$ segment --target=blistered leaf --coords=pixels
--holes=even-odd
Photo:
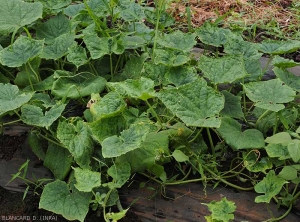
[[[280,160],[290,159],[292,157],[289,154],[287,147],[279,143],[277,144],[268,144],[265,148],[267,153],[269,157],[274,158],[274,157],[279,159]]]
[[[20,93],[18,87],[9,83],[7,84],[0,83],[0,116],[5,113],[16,109],[20,107],[24,104],[28,102],[31,98],[33,94],[34,93]]]
[[[83,222],[88,212],[89,208],[90,201],[93,193],[86,193],[80,192],[74,189],[71,193],[67,184],[63,181],[58,180],[45,185],[39,204],[39,208],[47,210],[57,214],[60,214],[68,220],[78,220]]]
[[[120,76],[121,80],[132,79],[136,79],[140,78],[144,67],[144,63],[146,58],[143,56],[139,56],[141,57],[134,57],[127,61],[123,70]]]
[[[167,73],[165,74],[165,78],[171,83],[172,83],[176,86],[180,86],[185,84],[188,83],[196,81],[199,77],[197,73],[196,74],[196,69],[192,68],[194,67],[188,67],[180,66],[178,67],[171,67]]]
[[[236,118],[243,118],[244,116],[244,114],[241,107],[241,98],[240,96],[236,96],[227,91],[222,91],[221,93],[224,95],[225,99],[225,105],[221,112],[220,113],[221,115]]]
[[[265,40],[260,44],[259,45],[259,50],[264,53],[276,55],[277,54],[283,54],[290,53],[296,51],[300,48],[300,41],[296,40],[286,40],[282,41],[276,40]]]
[[[65,178],[68,174],[71,168],[71,166],[73,162],[73,158],[70,153],[67,149],[50,142],[49,143],[45,159],[44,164],[53,174],[55,178],[55,179],[64,180]]]
[[[71,23],[69,19],[61,13],[60,13],[54,17],[51,18],[37,27],[36,32],[37,38],[40,39],[45,39],[45,43],[48,44],[54,42],[57,37],[64,34],[70,33],[71,29]]]
[[[161,46],[168,48],[185,52],[190,52],[196,43],[195,36],[196,38],[196,35],[192,33],[184,33],[178,30],[169,34],[166,34],[157,41]]]
[[[129,163],[125,162],[117,162],[107,170],[107,174],[113,178],[113,180],[109,185],[111,189],[114,188],[121,188],[127,181],[130,178],[131,174],[131,168]]]
[[[300,92],[300,80],[299,76],[297,76],[284,69],[279,68],[275,67],[273,70],[275,74],[280,80],[293,89],[298,92]]]
[[[222,117],[221,120],[221,126],[217,130],[220,134],[222,138],[224,138],[227,144],[231,146],[234,150],[242,149],[257,148],[261,148],[265,146],[263,134],[259,131],[255,129],[250,129],[243,131],[241,131],[242,126],[235,120],[231,118],[227,117]]]
[[[264,202],[266,203],[270,203],[271,198],[275,196],[279,193],[282,188],[282,187],[286,182],[285,180],[275,175],[275,172],[272,170],[268,172],[268,173],[264,179],[254,186],[255,191],[258,193],[263,193],[264,195],[257,196],[255,199],[255,202],[258,203]]]
[[[134,124],[129,127],[130,128],[121,132],[120,136],[115,135],[107,138],[103,140],[102,144],[102,153],[103,157],[107,158],[116,157],[120,156],[128,152],[136,149],[140,147],[142,143],[145,139],[148,133],[155,130],[152,125],[143,123],[139,123],[141,124]]]
[[[131,97],[143,100],[146,100],[155,96],[154,86],[154,82],[150,79],[142,77],[139,79],[135,80],[129,79],[123,82],[111,82],[107,83],[107,86],[113,89],[117,92],[122,95],[126,95]]]
[[[169,68],[169,67],[162,64],[156,64],[151,62],[147,62],[144,64],[143,75],[144,76],[153,80],[156,87],[157,86],[162,84],[166,85],[165,82],[165,74],[168,72]]]
[[[298,66],[300,65],[300,63],[295,62],[294,60],[286,59],[282,57],[276,55],[272,60],[272,64],[277,67],[280,68],[289,68],[293,67]]]
[[[49,110],[44,113],[43,110],[39,107],[34,105],[26,104],[22,106],[21,110],[22,114],[21,117],[23,122],[29,125],[39,126],[41,127],[45,127],[47,128],[51,126],[53,122],[59,118],[64,110],[66,105],[64,104],[59,103],[55,105]]]
[[[265,141],[266,143],[273,144],[281,144],[286,146],[287,145],[292,141],[292,139],[289,133],[285,132],[281,132],[277,133],[271,136],[266,138]]]
[[[231,201],[228,201],[226,197],[224,197],[219,201],[212,201],[208,204],[204,204],[207,205],[209,210],[212,214],[211,215],[211,219],[212,217],[213,221],[219,221],[228,222],[234,219],[234,214],[233,214],[236,208],[235,203]]]
[[[140,21],[145,18],[145,16],[143,8],[140,4],[130,1],[124,2],[121,1],[118,10],[120,12],[120,16],[126,21]]]
[[[241,79],[247,76],[248,75],[245,69],[244,61],[242,56],[238,56],[236,55],[234,56],[228,55],[221,57],[215,58],[207,57],[203,55],[202,54],[199,61],[198,66],[202,71],[205,77],[206,77],[216,84],[223,83],[231,83],[239,79]]]
[[[88,60],[85,48],[79,45],[74,45],[73,47],[69,48],[67,58],[68,61],[74,64],[77,68],[87,63],[88,61]]]
[[[73,123],[66,120],[64,120],[59,122],[57,129],[57,137],[63,145],[67,147],[70,152],[74,157],[78,165],[82,168],[89,168],[91,157],[93,150],[93,141],[88,127],[86,123],[81,120],[79,120]]]
[[[180,150],[175,150],[172,154],[172,155],[177,162],[182,162],[189,161],[189,157]]]
[[[11,45],[4,49],[0,51],[0,63],[3,65],[10,67],[19,67],[30,60],[39,55],[42,53],[44,41],[42,40],[37,40],[31,39],[27,37],[21,36]]]
[[[217,117],[219,113],[224,107],[224,97],[220,94],[216,92],[211,88],[207,86],[206,80],[198,78],[198,80],[178,87],[167,88],[162,90],[157,94],[159,98],[168,109],[183,121],[186,125],[190,126],[209,127],[220,127],[220,121]]]
[[[93,138],[100,143],[102,143],[104,139],[116,135],[120,135],[121,132],[125,129],[126,123],[124,117],[119,115],[120,116],[114,116],[107,118],[102,118],[88,124],[91,130]]]
[[[273,165],[271,161],[268,157],[264,157],[260,158],[259,157],[256,153],[252,152],[250,153],[243,153],[244,158],[244,162],[243,163],[247,170],[248,170],[251,172],[261,172],[266,173],[266,170],[272,169]]]
[[[172,67],[184,65],[186,63],[190,60],[190,57],[189,57],[182,52],[177,50],[170,50],[156,49],[155,52],[154,62],[157,64],[161,64]]]
[[[80,191],[85,192],[90,192],[94,189],[93,188],[99,187],[101,184],[101,174],[98,172],[92,171],[88,169],[82,169],[77,167],[73,169],[75,173],[74,174],[76,181],[75,187]]]
[[[43,6],[48,9],[54,9],[54,10],[63,8],[63,7],[68,5],[73,1],[69,0],[39,0],[37,1],[42,2]]]
[[[48,59],[53,59],[55,60],[60,58],[68,53],[69,48],[73,46],[75,43],[74,38],[75,38],[74,34],[70,33],[65,33],[67,34],[60,35],[59,37],[55,38],[53,42],[45,46],[43,51],[41,55],[41,58]]]
[[[297,170],[298,169],[296,169],[292,166],[284,166],[278,175],[280,177],[286,180],[292,180],[296,179],[298,175]]]
[[[214,26],[208,22],[205,22],[200,28],[196,30],[196,33],[199,38],[201,41],[202,42],[206,44],[218,47],[225,44],[227,42],[227,38],[229,38],[234,34],[228,29],[221,28]]]
[[[109,8],[107,7],[110,3],[109,0],[100,0],[102,1],[96,0],[90,0],[89,2],[88,0],[88,5],[93,13],[99,17],[103,17],[108,15],[109,11],[108,12]]]
[[[295,91],[290,88],[289,86],[283,85],[283,82],[278,79],[274,79],[272,80],[259,82],[255,82],[244,84],[244,89],[248,98],[254,102],[255,102],[255,106],[268,110],[272,111],[277,112],[285,108],[285,106],[281,103],[286,103],[291,101],[294,100],[295,95],[296,95]]]
[[[292,140],[288,145],[288,150],[291,157],[294,162],[298,162],[300,159],[300,140],[296,139],[294,140]]]
[[[107,94],[102,98],[98,101],[92,104],[90,108],[91,114],[92,114],[94,119],[96,120],[97,119],[110,117],[115,116],[122,112],[125,108],[127,105],[123,98],[117,93],[115,92],[110,92]]]
[[[25,2],[20,0],[0,0],[0,6],[1,4],[0,11],[0,31],[5,32],[12,32],[17,29],[23,26],[28,25],[40,18],[42,18],[42,4],[38,2],[30,3]]]
[[[53,84],[52,89],[52,94],[56,96],[61,98],[65,97],[75,99],[75,98],[79,98],[91,95],[93,93],[99,93],[103,91],[105,87],[106,81],[103,77],[97,76],[95,76],[89,73],[81,73],[83,74],[79,74],[72,76],[62,76],[57,79]]]

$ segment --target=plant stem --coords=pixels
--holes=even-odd
[[[255,126],[256,129],[257,127],[257,126],[260,120],[266,116],[268,114],[270,113],[268,112],[272,112],[270,110],[266,110],[257,120]]]
[[[148,101],[149,100],[145,100],[145,101],[149,108],[152,114],[157,120],[157,123],[158,121],[161,126],[162,128],[162,122],[157,114],[151,105]]]
[[[215,160],[216,158],[215,151],[213,142],[210,132],[209,128],[206,128],[207,133],[210,145],[213,157],[214,157]]]

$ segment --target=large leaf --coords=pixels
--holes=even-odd
[[[165,74],[165,78],[171,83],[172,83],[176,86],[184,85],[185,84],[196,81],[199,77],[197,73],[196,74],[196,69],[192,67],[178,66],[180,67],[171,67],[167,73]]]
[[[291,157],[294,162],[297,163],[300,159],[300,140],[296,139],[294,140],[292,140],[288,145],[288,150]]]
[[[127,181],[130,177],[131,175],[131,171],[130,164],[125,161],[126,162],[117,162],[107,170],[107,174],[111,176],[113,179],[114,180],[110,183],[109,184],[110,189],[117,188],[121,188]]]
[[[31,39],[27,37],[21,36],[11,45],[4,49],[0,51],[0,63],[3,65],[10,67],[19,67],[30,60],[39,55],[42,53],[44,41],[42,40],[37,40]]]
[[[91,95],[93,93],[99,93],[103,91],[105,87],[106,81],[103,77],[97,76],[95,76],[89,73],[85,73],[79,74],[72,76],[71,77],[69,72],[65,74],[67,75],[59,77],[54,83],[52,87],[52,94],[58,97],[65,97],[75,99],[75,98],[79,98]],[[59,72],[61,71],[57,71],[55,72]]]
[[[39,18],[42,18],[42,4],[38,2],[33,3],[29,3],[19,0],[0,0],[0,6],[1,4],[0,11],[0,31],[8,32],[12,32],[17,29],[23,26],[31,24]]]
[[[126,124],[124,117],[119,115],[120,116],[115,116],[107,118],[102,118],[95,121],[89,124],[90,130],[91,128],[92,136],[93,138],[100,143],[102,143],[104,139],[115,135],[119,135],[125,128]]]
[[[45,46],[43,51],[41,55],[41,58],[49,59],[53,59],[56,60],[67,54],[70,47],[71,47],[76,44],[75,43],[74,38],[75,38],[74,34],[70,33],[65,33],[67,34],[63,34],[54,39],[54,41],[46,46]]]
[[[55,179],[64,180],[65,178],[68,174],[71,168],[71,166],[73,162],[73,158],[70,153],[67,149],[50,142],[49,143],[45,159],[44,164],[53,174],[55,178]]]
[[[53,122],[59,118],[64,110],[66,105],[64,104],[59,103],[55,105],[49,110],[44,112],[43,114],[43,110],[39,107],[34,105],[27,104],[23,105],[21,109],[22,113],[21,117],[23,122],[29,125],[39,126],[41,127],[45,127],[47,128],[51,126]]]
[[[292,90],[289,86],[283,85],[283,82],[278,79],[277,79],[272,80],[259,82],[255,82],[246,84],[243,85],[245,91],[248,98],[254,102],[255,102],[255,106],[268,110],[274,111],[277,112],[285,108],[286,107],[282,104],[289,102],[293,100],[296,94],[294,90]]]
[[[266,203],[270,203],[271,198],[276,196],[280,191],[285,183],[287,183],[285,180],[275,175],[275,172],[272,170],[268,172],[268,173],[264,179],[254,186],[255,191],[258,193],[263,193],[264,195],[257,196],[255,199],[255,202],[258,203],[264,202]]]
[[[118,115],[120,113],[124,110],[127,105],[123,98],[117,93],[115,92],[110,92],[107,94],[102,98],[98,101],[92,104],[90,108],[91,113],[95,119],[105,118]]]
[[[155,52],[154,62],[157,64],[161,64],[172,67],[184,65],[186,63],[191,59],[181,51],[175,50],[170,50],[156,49]]]
[[[243,118],[244,116],[244,114],[241,107],[241,98],[240,96],[236,96],[227,91],[222,91],[221,93],[224,95],[225,99],[225,105],[221,112],[220,113],[221,115],[236,118]]]
[[[69,0],[39,0],[37,1],[42,2],[43,6],[48,9],[53,9],[55,10],[63,8],[63,7],[68,5],[73,1]]]
[[[276,66],[276,67],[284,69],[285,68],[289,68],[293,67],[298,66],[300,65],[300,63],[295,62],[294,60],[286,59],[277,55],[272,59],[272,65]]]
[[[121,17],[126,21],[139,21],[145,18],[144,9],[140,4],[130,1],[126,1],[122,0],[124,1],[120,1],[120,5],[117,9],[117,10],[120,14]]]
[[[296,51],[300,48],[300,41],[296,40],[286,40],[282,41],[276,40],[264,40],[259,46],[259,50],[263,52],[264,53],[276,55],[277,54],[283,54],[290,53]]]
[[[78,67],[83,65],[87,63],[88,61],[86,50],[86,49],[79,45],[75,45],[70,48],[69,49],[67,57],[68,61],[72,63],[78,68]]]
[[[20,107],[24,104],[28,102],[31,98],[33,94],[31,93],[20,93],[18,87],[14,85],[8,84],[10,83],[6,84],[0,83],[0,116],[5,113],[16,109]]]
[[[80,191],[85,192],[90,192],[94,189],[93,188],[99,187],[101,184],[101,174],[98,172],[92,171],[88,169],[82,169],[77,167],[73,169],[75,173],[74,174],[76,181],[75,187]]]
[[[109,4],[109,0],[100,0],[102,1],[96,0],[90,0],[89,2],[88,0],[88,5],[92,11],[92,12],[99,17],[102,17],[108,15],[109,11],[108,12],[109,8],[107,7],[110,3]]]
[[[69,19],[61,13],[60,13],[56,16],[51,18],[47,21],[41,24],[36,30],[36,32],[37,38],[41,39],[45,39],[45,43],[49,44],[50,43],[54,42],[56,38],[63,34],[70,33],[71,29],[71,23]]]
[[[154,128],[151,124],[145,123],[137,123],[139,124],[134,124],[129,127],[130,128],[121,132],[120,136],[115,135],[107,138],[103,140],[102,144],[102,153],[103,157],[107,158],[116,157],[120,156],[128,152],[136,149],[140,147],[142,143],[145,139],[148,133],[155,130],[155,126]]]
[[[169,34],[165,34],[163,37],[158,40],[158,44],[159,44],[164,47],[185,52],[190,52],[196,43],[195,39],[196,35],[192,33],[184,33],[178,30]]]
[[[78,220],[83,222],[88,212],[89,208],[90,201],[93,193],[86,193],[80,192],[75,189],[70,192],[67,184],[62,181],[58,180],[53,182],[46,185],[45,186],[40,200],[39,207],[40,208],[50,211],[57,214],[61,214],[64,217],[69,220]]]
[[[272,69],[276,75],[280,80],[293,89],[298,92],[300,92],[300,77],[295,75],[284,69],[283,69],[276,67]]]
[[[260,158],[257,154],[253,152],[249,153],[250,152],[244,152],[243,155],[243,164],[247,170],[248,170],[251,172],[262,172],[266,174],[266,171],[270,169],[272,169],[273,165],[272,162],[269,157],[264,157]]]
[[[259,131],[255,129],[249,129],[242,132],[241,130],[242,126],[235,120],[231,118],[227,117],[223,117],[222,120],[220,128],[216,129],[224,139],[225,139],[226,143],[236,150],[240,149],[257,148],[261,148],[265,146],[263,134]]]
[[[70,122],[66,120],[60,121],[57,128],[57,137],[61,142],[63,144],[67,147],[70,152],[74,157],[77,163],[78,164],[83,168],[89,168],[91,157],[93,150],[93,141],[90,134],[90,131],[86,123],[81,120],[77,120],[76,122],[72,123],[72,119],[71,118]]]
[[[205,22],[200,28],[196,30],[196,33],[202,42],[206,44],[218,47],[225,44],[227,42],[227,38],[230,38],[234,34],[228,29],[221,28],[214,26],[208,22]]]
[[[277,144],[268,144],[265,148],[267,153],[269,157],[274,158],[278,158],[280,160],[290,159],[291,157],[287,148],[288,147],[283,145],[279,143]]]
[[[134,80],[130,79],[123,82],[110,82],[106,85],[122,95],[126,95],[131,97],[134,98],[140,99],[145,101],[146,100],[155,96],[154,86],[154,82],[150,79],[142,77],[140,79]]]
[[[236,56],[227,55],[222,57],[216,58],[207,57],[203,55],[202,57],[201,55],[198,65],[199,67],[202,71],[205,77],[206,77],[216,84],[223,83],[231,83],[239,79],[241,79],[247,76],[248,75],[245,69],[244,61],[242,56],[240,56],[234,55]]]
[[[200,78],[196,81],[177,87],[178,88],[172,87],[162,90],[157,94],[166,107],[178,117],[186,124],[190,126],[209,127],[220,127],[220,121],[217,117],[219,113],[224,107],[224,97],[220,94],[216,92],[211,88],[207,86],[206,80]]]

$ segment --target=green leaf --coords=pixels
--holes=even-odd
[[[180,67],[171,67],[167,73],[166,72],[165,77],[171,84],[172,82],[175,86],[179,86],[192,82],[197,81],[197,80],[199,77],[197,73],[195,68],[188,66],[189,67],[182,66],[178,66]]]
[[[144,9],[140,4],[130,1],[120,1],[120,6],[116,9],[120,12],[120,16],[126,21],[139,21],[145,18]]]
[[[69,149],[64,148],[53,143],[49,142],[44,164],[53,174],[55,179],[62,180],[64,180],[68,174],[71,168],[71,166],[73,162],[73,158],[68,150]]]
[[[280,54],[285,54],[290,53],[296,51],[300,48],[300,41],[296,40],[286,40],[282,41],[276,40],[265,40],[260,44],[259,45],[259,50],[264,53],[275,55]]]
[[[41,60],[39,57],[35,57],[34,59],[27,63],[26,63],[19,68],[20,72],[18,72],[16,77],[14,80],[14,82],[17,86],[22,87],[30,86],[31,84],[35,84],[39,82],[40,81],[39,76],[39,68]],[[30,64],[31,67],[29,67],[29,62]]]
[[[300,63],[295,62],[295,61],[288,59],[286,59],[282,57],[276,55],[272,60],[272,65],[277,66],[275,67],[283,69],[285,68],[289,68],[293,67],[298,66],[300,65]]]
[[[247,82],[249,82],[260,81],[263,75],[261,64],[259,59],[248,59],[244,58],[244,63],[246,71],[250,76],[247,77],[242,80],[246,83]]]
[[[68,61],[74,64],[77,68],[87,63],[88,61],[88,60],[85,48],[79,45],[75,45],[70,48],[69,47],[67,58]]]
[[[151,98],[155,97],[154,84],[153,80],[146,78],[142,77],[139,79],[135,80],[129,79],[123,82],[111,82],[107,83],[108,87],[113,89],[117,92],[122,95],[128,96],[146,101],[150,98]]]
[[[140,48],[146,45],[146,39],[145,41],[142,37],[136,36],[124,36],[122,39],[122,44],[125,48],[126,49],[135,49]]]
[[[234,214],[233,214],[236,208],[235,203],[231,201],[228,201],[226,197],[225,197],[218,201],[212,201],[208,204],[203,204],[206,205],[207,205],[210,212],[212,213],[211,216],[214,221],[216,220],[219,221],[228,222],[234,219]]]
[[[117,162],[107,170],[107,174],[113,178],[113,181],[110,183],[109,184],[110,189],[117,188],[121,188],[127,181],[130,178],[131,174],[131,168],[129,163],[125,162]]]
[[[70,0],[37,0],[42,3],[45,8],[49,9],[53,9],[55,10],[60,9],[68,5],[73,1]]]
[[[129,127],[130,128],[121,132],[120,136],[116,136],[116,135],[109,137],[103,140],[102,144],[102,154],[104,158],[118,157],[128,152],[136,149],[140,147],[142,143],[145,139],[148,133],[155,130],[151,124],[143,123],[137,123],[139,124],[134,124]]]
[[[199,38],[201,41],[202,42],[206,44],[218,47],[225,44],[227,42],[227,38],[229,38],[233,36],[233,33],[228,29],[221,28],[214,26],[208,22],[205,22],[201,27],[196,30],[196,33]]]
[[[51,18],[37,27],[36,32],[37,38],[40,39],[45,39],[45,44],[50,44],[54,42],[56,38],[64,34],[70,33],[71,29],[71,23],[69,19],[64,15],[60,13],[54,17]]]
[[[84,72],[86,73],[79,74],[72,76],[67,76],[71,74],[70,73],[66,73],[66,75],[60,77],[53,83],[52,90],[52,94],[56,96],[61,98],[65,97],[74,99],[83,97],[91,95],[93,93],[99,93],[103,91],[105,87],[106,83],[106,81],[103,77],[97,76],[95,76],[90,73]],[[64,72],[59,71],[56,71],[56,73],[62,73]]]
[[[99,17],[103,17],[108,15],[109,11],[108,12],[109,8],[106,6],[110,4],[110,1],[108,0],[100,0],[102,1],[96,0],[92,0],[88,2],[88,5],[94,14]]]
[[[198,66],[202,71],[205,77],[206,77],[216,84],[223,83],[231,83],[239,79],[245,78],[248,74],[245,69],[244,61],[242,56],[236,56],[226,55],[222,57],[215,58],[209,57],[202,55],[198,63]]]
[[[300,159],[300,140],[296,139],[294,140],[292,140],[288,145],[288,150],[291,157],[294,162],[298,162]]]
[[[294,98],[296,94],[294,90],[293,90],[288,86],[282,84],[283,82],[278,79],[274,79],[272,80],[260,82],[254,82],[246,84],[243,85],[247,96],[251,101],[255,102],[255,106],[268,110],[272,111],[277,112],[285,108],[285,106],[281,103],[286,103],[291,101],[295,99]]]
[[[73,169],[75,173],[74,174],[76,181],[75,187],[80,191],[85,192],[90,192],[94,189],[93,188],[99,187],[101,184],[101,174],[98,172],[93,171],[86,169],[82,169],[77,167]]]
[[[36,131],[31,131],[28,136],[27,139],[31,149],[35,154],[37,157],[43,161],[44,161],[46,155],[43,148],[43,142],[38,136]]]
[[[67,147],[70,152],[74,157],[78,165],[83,169],[88,168],[91,160],[91,156],[93,152],[93,141],[90,134],[90,131],[86,123],[81,120],[77,120],[74,124],[72,118],[69,120],[63,120],[59,122],[57,129],[57,137],[63,145]]]
[[[129,209],[129,208],[125,210],[123,210],[121,211],[116,213],[114,212],[110,212],[106,214],[105,218],[107,219],[111,219],[113,221],[117,221],[121,219],[126,216],[126,214]]]
[[[27,37],[21,36],[11,45],[4,49],[0,51],[0,63],[3,65],[10,67],[19,67],[30,60],[39,55],[42,53],[44,41],[42,40],[37,40],[31,39]]]
[[[18,87],[9,83],[7,84],[0,83],[0,116],[9,111],[15,110],[16,109],[20,107],[24,104],[28,102],[31,98],[33,94],[34,93],[20,93]]]
[[[120,135],[121,132],[125,129],[126,123],[126,122],[123,116],[117,115],[119,116],[115,116],[106,118],[102,118],[88,124],[90,129],[91,129],[92,135],[92,136],[97,142],[102,143],[104,139],[116,135]]]
[[[177,162],[182,162],[189,161],[189,157],[180,150],[175,150],[172,154],[172,155]]]
[[[265,146],[263,134],[259,131],[255,129],[249,129],[242,132],[241,130],[242,126],[235,120],[231,118],[227,117],[222,117],[221,120],[221,126],[217,130],[220,134],[222,138],[224,138],[227,144],[231,146],[234,150],[242,149],[257,148],[261,148]]]
[[[271,136],[272,137],[267,137],[265,140],[266,143],[273,144],[281,144],[285,146],[287,146],[292,140],[291,135],[290,137],[289,133],[285,132],[279,132],[281,133],[277,133]]]
[[[267,153],[269,157],[274,158],[274,157],[279,159],[280,160],[290,159],[292,157],[289,154],[287,147],[279,143],[278,144],[274,144],[270,143],[265,148]]]
[[[138,57],[134,57],[127,61],[121,75],[121,80],[132,79],[138,79],[141,77],[141,73],[142,73],[144,67],[144,63],[147,57],[142,55],[143,56]]]
[[[285,180],[275,175],[275,172],[272,170],[268,172],[268,173],[264,179],[254,186],[255,191],[258,193],[263,193],[264,195],[257,196],[255,199],[255,202],[258,203],[264,202],[266,203],[270,203],[271,198],[276,196],[280,191],[282,188],[282,187],[286,182]]]
[[[0,0],[0,6],[1,4],[0,13],[1,17],[0,18],[0,31],[3,32],[12,32],[17,29],[26,25],[28,25],[40,18],[42,18],[42,4],[38,2],[33,3],[29,3],[19,0]]]
[[[236,118],[243,118],[244,116],[244,114],[241,107],[241,96],[236,96],[225,90],[220,92],[225,96],[225,105],[220,114],[224,116]]]
[[[158,39],[157,43],[164,47],[185,52],[190,52],[196,43],[195,37],[197,36],[193,33],[184,33],[178,30],[169,34],[165,34],[162,38]]]
[[[97,119],[110,117],[118,115],[120,113],[126,108],[127,104],[119,94],[115,92],[110,92],[107,94],[102,98],[98,101],[94,103],[90,106],[90,111],[93,116],[93,117],[95,120]]]
[[[275,112],[270,112],[266,114],[266,110],[258,107],[255,107],[253,111],[254,116],[258,119],[259,118],[261,119],[258,121],[256,129],[257,129],[264,133],[267,133],[270,128],[274,126],[275,126],[276,120],[277,117]]]
[[[93,193],[82,193],[75,189],[70,193],[69,188],[65,182],[57,180],[46,185],[45,186],[40,200],[39,207],[40,208],[50,211],[57,214],[60,214],[68,220],[78,220],[83,222],[88,212],[89,208],[90,201]]]
[[[279,68],[275,67],[273,70],[276,76],[283,82],[288,86],[292,88],[294,90],[298,92],[300,92],[300,80],[299,76],[297,76],[284,69]]]
[[[249,153],[243,153],[244,161],[243,161],[245,168],[251,172],[261,172],[266,173],[266,170],[272,169],[273,165],[271,161],[268,157],[264,157],[260,158],[259,157],[256,153],[253,152]]]
[[[157,64],[161,64],[172,67],[179,66],[183,65],[189,61],[190,61],[190,57],[189,57],[182,52],[177,50],[168,50],[156,49],[155,52],[154,62]]]
[[[155,85],[155,86],[162,85],[166,85],[165,82],[165,74],[168,72],[169,68],[169,67],[162,64],[157,64],[150,62],[146,62],[144,65],[143,74],[142,72],[143,76],[144,76],[153,80]],[[170,82],[166,83],[169,84],[169,83]]]
[[[297,171],[298,170],[291,166],[284,166],[278,175],[280,177],[284,179],[285,180],[293,180],[297,178],[298,176]]]
[[[224,97],[220,94],[216,92],[211,88],[207,86],[206,80],[198,78],[198,80],[175,88],[166,88],[162,90],[157,94],[159,98],[169,110],[182,120],[185,124],[189,126],[210,127],[220,127],[220,121],[217,117],[219,113],[224,107]]]
[[[84,9],[85,9],[85,7],[84,3],[80,3],[76,4],[73,4],[69,5],[65,8],[63,10],[64,14],[70,17],[73,17],[77,15],[77,14]],[[87,3],[93,2],[91,1]]]
[[[70,33],[65,33],[67,34],[63,34],[54,39],[54,41],[46,46],[45,46],[43,51],[40,57],[46,59],[51,59],[56,60],[60,58],[68,53],[69,48],[75,45],[74,36],[75,38],[74,34]]]
[[[21,110],[22,114],[21,117],[23,122],[29,125],[39,126],[41,127],[45,127],[47,128],[51,126],[53,122],[59,118],[64,110],[66,105],[65,104],[57,103],[57,104],[53,106],[50,110],[44,112],[43,114],[43,110],[39,107],[34,105],[26,104],[22,106]]]

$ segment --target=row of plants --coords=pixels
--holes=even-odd
[[[255,202],[269,204],[272,200],[288,208],[287,213],[271,220],[279,220],[287,215],[300,194],[298,189],[300,164],[300,138],[298,93],[300,89],[300,79],[286,69],[300,64],[280,56],[296,51],[300,48],[300,41],[294,40],[282,41],[266,40],[258,44],[244,41],[240,33],[219,27],[216,23],[208,23],[185,34],[174,26],[174,20],[166,12],[166,0],[154,0],[154,7],[150,7],[143,1],[122,0],[44,1],[0,0],[0,113],[2,126],[19,122],[32,126],[28,141],[33,151],[53,173],[55,181],[34,181],[35,186],[43,187],[39,207],[63,216],[69,220],[84,220],[90,208],[103,216],[106,221],[116,221],[124,217],[128,209],[123,209],[119,199],[118,191],[136,172],[156,182],[162,187],[192,182],[217,185],[221,183],[227,186],[242,190],[253,190],[258,193]],[[205,218],[209,221],[229,221],[234,219],[234,202],[224,199],[208,205],[213,213]],[[267,67],[261,68],[259,60],[263,54],[270,56],[269,63],[274,66],[275,77],[266,81],[261,81]],[[205,50],[199,59],[194,56],[193,49],[199,43],[213,51]],[[13,177],[26,179],[27,161]],[[119,212],[111,212],[111,206],[118,206]],[[14,116],[14,121],[6,121],[6,116]],[[171,165],[177,173],[167,171]],[[217,208],[225,208],[221,213]]]

